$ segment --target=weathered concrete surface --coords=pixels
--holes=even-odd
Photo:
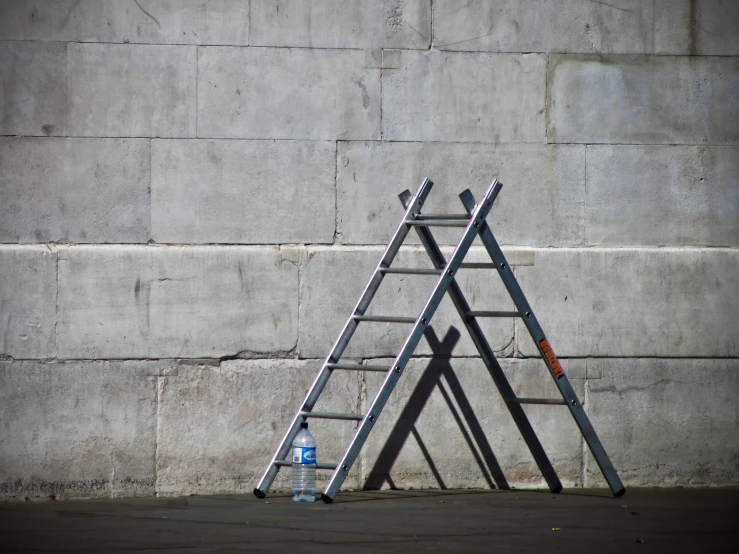
[[[117,242],[146,242],[149,238],[150,200],[149,196],[150,176],[150,147],[148,139],[78,139],[17,137],[0,139],[0,240],[4,242]]]
[[[386,140],[464,142],[545,142],[544,108],[546,57],[538,54],[509,54],[421,52],[399,51],[383,52],[382,118],[383,136]]]
[[[335,173],[335,144],[331,142],[285,141],[253,141],[157,140],[152,142],[152,237],[156,242],[173,243],[332,243],[335,227],[335,194],[333,184]]]
[[[739,103],[736,92],[739,88],[739,58],[642,57],[626,56],[595,57],[553,56],[549,62],[548,86],[547,137],[550,142],[623,143],[739,145]]]
[[[295,360],[233,360],[213,366],[180,364],[176,374],[164,378],[160,385],[159,434],[157,457],[157,493],[162,495],[232,493],[251,492],[262,475],[320,367],[317,361]],[[348,413],[361,413],[361,373],[335,371],[314,410]],[[317,454],[319,461],[337,461],[343,453],[354,432],[355,422],[312,419],[309,424],[318,444]],[[289,490],[290,469],[280,470],[272,491]],[[345,487],[356,488],[359,484],[357,467],[345,482]],[[321,470],[318,474],[320,488],[331,473]]]
[[[30,359],[55,357],[56,353],[57,254],[45,246],[4,246],[0,247],[0,320],[0,357],[26,358]]]
[[[739,324],[739,251],[735,249],[601,249],[535,250],[536,265],[520,267],[517,272],[519,282],[556,353],[561,356],[676,357],[736,357],[739,353],[735,330]],[[536,355],[534,344],[522,324],[517,321],[517,345],[524,355]]]
[[[600,360],[602,378],[587,380],[588,412],[596,429],[607,448],[616,469],[627,486],[676,486],[739,485],[739,437],[736,431],[739,424],[739,404],[736,399],[739,388],[739,359],[703,360],[628,359],[624,360]],[[588,451],[586,458],[586,486],[601,486],[596,463]]]
[[[631,146],[591,145],[587,147],[587,195],[584,213],[587,243],[596,246],[641,245],[710,246],[739,246],[739,147],[667,146]]]
[[[695,53],[701,55],[716,55],[739,56],[739,35],[736,31],[739,27],[739,4],[732,0],[695,0],[694,13],[695,18],[694,29],[694,45]]]
[[[380,69],[365,67],[365,52],[356,50],[343,50],[200,47],[198,57],[198,137],[331,140],[336,139],[377,139],[380,134]]]
[[[301,269],[300,333],[298,349],[301,357],[312,358],[324,358],[339,335],[380,258],[384,248],[346,248],[312,247],[308,249],[308,259]],[[398,275],[387,275],[373,300],[367,315],[417,317],[426,301],[435,283],[434,276]],[[410,329],[409,324],[381,323],[368,322],[360,324],[344,355],[350,357],[396,356]],[[498,278],[490,279],[486,271],[463,269],[456,276],[473,310],[512,310],[512,304]],[[445,297],[432,321],[438,334],[445,335],[452,325],[463,335],[451,353],[455,356],[477,355],[477,351],[451,301]],[[513,321],[507,318],[480,321],[493,349],[505,356],[513,353]],[[392,267],[432,267],[427,255],[420,246],[401,250]],[[490,261],[481,250],[476,249],[468,260],[477,262]],[[432,351],[425,339],[419,343],[416,354],[428,355]],[[447,257],[451,250],[445,249]]]
[[[88,44],[71,43],[68,47],[67,82],[68,88],[67,116],[69,136],[146,137],[194,137],[196,120],[196,47],[146,45]]]
[[[691,54],[691,36],[694,31],[691,8],[694,3],[689,0],[654,0],[654,45],[653,54],[684,55]]]
[[[582,145],[475,144],[357,142],[341,142],[338,147],[337,180],[338,237],[343,244],[387,244],[404,211],[396,196],[406,188],[415,193],[424,177],[429,176],[436,184],[423,209],[424,213],[465,213],[457,194],[469,187],[477,197],[483,194],[493,178],[499,178],[504,187],[488,220],[498,240],[503,244],[557,246],[581,244],[584,238],[585,152]],[[436,228],[432,231],[439,243],[456,244],[461,230]],[[419,243],[414,231],[407,242]]]
[[[316,0],[309,2],[301,0],[266,0],[252,3],[250,46],[277,46],[323,48],[387,48],[426,49],[430,46],[431,30],[431,2],[427,0]]]
[[[297,342],[297,315],[298,269],[293,262],[283,259],[278,248],[262,247],[145,247],[121,246],[113,248],[82,246],[65,248],[60,251],[58,325],[59,358],[69,359],[222,357],[244,351],[266,353],[292,350]]]
[[[238,0],[211,0],[204,2],[197,0],[141,0],[137,2],[124,2],[117,0],[12,0],[0,2],[0,38],[20,40],[125,43],[202,44],[223,44],[248,45],[249,16],[248,3]]]
[[[154,362],[101,362],[62,363],[15,361],[0,363],[0,497],[5,499],[151,495],[154,491],[154,461],[156,446],[156,377],[162,364]]]
[[[361,453],[363,479],[367,488],[393,487],[410,488],[468,488],[547,487],[540,472],[482,360],[471,358],[447,360],[413,359],[407,366]],[[582,437],[567,410],[561,406],[531,405],[524,409],[562,483],[566,486],[582,486]],[[542,360],[523,360],[501,359],[501,365],[517,397],[561,398]],[[367,406],[371,402],[382,381],[382,374],[367,373]],[[579,398],[583,398],[583,379],[572,378],[572,383]],[[584,360],[570,361],[580,366],[567,373],[584,376]],[[392,359],[371,361],[389,364]],[[438,339],[454,340],[453,334]],[[606,448],[617,446],[608,442]]]
[[[608,380],[606,357],[705,360],[719,377],[739,355],[734,334],[739,324],[739,196],[739,60],[736,3],[719,0],[546,0],[539,1],[357,0],[213,0],[0,0],[0,325],[0,360],[100,362],[128,359],[165,360],[158,373],[167,413],[163,494],[250,489],[296,406],[270,411],[279,395],[299,398],[343,326],[402,211],[395,195],[429,175],[437,184],[425,211],[459,212],[459,191],[470,186],[478,196],[495,176],[506,184],[490,221],[570,377]],[[689,400],[659,404],[653,412],[666,414],[644,456],[672,449],[680,459],[672,466],[649,467],[637,451],[631,467],[625,457],[650,437],[641,430],[650,413],[611,427],[607,445],[633,435],[623,457],[629,483],[736,483],[733,458],[720,452],[735,406],[721,389],[723,412],[703,411]],[[438,387],[417,422],[420,440],[442,452],[434,460],[443,483],[490,485],[489,451],[480,468],[452,413]],[[478,414],[491,407],[473,381],[475,350],[448,299],[432,322],[440,345],[424,340],[419,351],[427,356],[444,347],[463,367],[459,378]],[[81,494],[154,494],[156,465],[146,466],[134,484],[110,485],[108,466],[93,460],[93,483],[84,485],[84,459],[67,457],[40,477]],[[415,316],[433,284],[433,277],[387,277],[371,312]],[[507,431],[504,423],[486,419],[483,432],[512,482],[539,484],[539,473]],[[408,326],[362,323],[346,357],[367,362],[397,353]],[[507,360],[537,354],[519,321],[483,321],[492,345],[510,367],[534,363]],[[511,303],[494,273],[464,269],[457,277],[476,310],[511,309]],[[569,483],[582,484],[583,450],[559,450],[558,408],[533,407]],[[412,436],[389,473],[396,484],[439,485]],[[259,409],[259,428],[248,432],[256,457],[239,451],[239,428],[221,403],[242,410]],[[684,383],[651,382],[645,369],[643,394],[654,393],[654,403],[691,394]],[[603,417],[617,417],[629,372],[603,387]],[[368,380],[331,385],[353,410],[366,405]],[[61,390],[81,390],[97,381],[82,370],[57,372]],[[706,453],[717,462],[669,446],[700,431],[705,428]],[[74,405],[64,404],[66,426],[53,440],[77,444]],[[173,358],[216,364],[222,359],[249,358],[251,362],[175,369]],[[21,470],[1,482],[49,492]],[[413,245],[398,264],[429,267],[426,255]],[[49,386],[29,382],[28,405],[34,409]],[[119,386],[116,401],[135,405],[138,388]],[[352,482],[358,486],[375,461],[361,458]],[[443,244],[457,239],[458,229],[435,233]],[[478,247],[470,261],[489,260]],[[13,436],[26,440],[20,419]],[[108,443],[89,444],[104,456]],[[707,376],[707,392],[720,387]],[[115,426],[130,430],[133,418]]]
[[[434,45],[441,50],[516,52],[622,53],[627,54],[653,54],[655,33],[654,24],[659,12],[668,7],[638,0],[618,0],[606,3],[577,0],[527,0],[474,0],[463,3],[453,0],[438,0],[433,3],[434,17]],[[682,4],[673,0],[671,4]]]
[[[66,123],[65,119],[67,96],[65,70],[66,64],[66,44],[0,42],[0,135],[30,135],[43,136],[65,135]],[[3,17],[4,3],[0,8],[0,21]]]

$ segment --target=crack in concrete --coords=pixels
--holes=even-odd
[[[134,0],[134,2],[142,12],[152,20],[157,26],[161,31],[161,25],[159,21],[150,13],[144,9],[141,5],[138,0]]]

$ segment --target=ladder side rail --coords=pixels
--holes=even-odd
[[[470,307],[458,283],[453,279],[449,287],[448,292],[481,357],[501,395],[512,417],[534,458],[551,491],[558,494],[562,489],[562,485],[522,406],[512,400],[516,398],[510,384],[484,334],[478,322],[473,318],[464,317],[470,311]],[[416,227],[416,231],[435,268],[442,269],[446,264],[444,256],[430,229],[426,227]],[[399,196],[405,207],[412,198],[409,190]]]
[[[438,279],[426,303],[418,316],[414,325],[382,384],[369,406],[364,418],[358,427],[347,449],[330,479],[322,496],[325,502],[332,502],[374,425],[405,367],[453,279],[453,277],[484,222],[501,187],[498,181],[494,179],[479,205],[475,208],[460,240],[455,248],[445,269]]]
[[[405,223],[406,219],[419,212],[425,200],[434,185],[430,179],[425,178],[407,209],[387,246],[370,279],[329,354],[322,364],[321,369],[308,390],[305,398],[301,404],[259,482],[253,491],[256,496],[261,498],[265,496],[279,471],[280,467],[277,462],[284,459],[288,452],[304,418],[300,413],[304,411],[311,411],[327,383],[332,371],[327,365],[338,362],[348,344],[358,325],[358,321],[353,318],[356,314],[364,314],[385,276],[379,270],[390,265],[408,234],[410,228]]]
[[[547,367],[593,455],[604,477],[615,496],[624,495],[625,489],[617,473],[571,385],[549,345],[548,341],[529,304],[489,226],[485,222],[479,229],[480,237],[516,307],[522,315],[522,319]],[[459,196],[465,208],[469,214],[475,209],[475,199],[470,191],[466,190]]]

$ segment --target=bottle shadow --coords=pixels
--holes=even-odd
[[[440,489],[448,489],[416,427],[416,423],[423,409],[434,390],[438,389],[444,399],[488,486],[504,490],[510,489],[497,459],[450,363],[453,350],[461,337],[459,330],[452,326],[441,341],[432,326],[427,326],[424,335],[433,353],[433,357],[421,376],[381,450],[363,485],[362,490],[378,490],[386,483],[392,489],[397,488],[390,477],[390,472],[407,440],[413,435]]]

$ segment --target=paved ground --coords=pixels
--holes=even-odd
[[[623,498],[612,498],[605,490],[572,490],[558,494],[530,491],[404,491],[340,493],[333,504],[295,504],[285,495],[273,495],[261,500],[251,496],[191,497],[10,503],[0,504],[0,552],[219,552],[521,552],[616,553],[693,552],[697,553],[734,552],[739,539],[739,489],[630,489]]]

